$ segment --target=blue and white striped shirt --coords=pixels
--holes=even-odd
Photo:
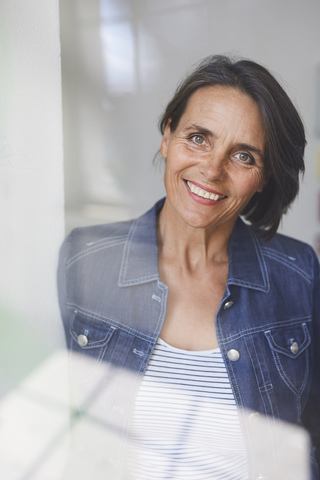
[[[130,434],[132,442],[128,455],[127,464],[134,480],[243,480],[248,478],[246,455],[236,405],[223,360],[219,349],[204,351],[187,351],[170,346],[159,338],[140,387],[136,400]]]

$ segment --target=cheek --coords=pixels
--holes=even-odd
[[[262,187],[264,182],[264,175],[263,170],[264,169],[256,167],[258,168],[253,169],[251,173],[251,180],[252,188],[256,190],[256,191]]]
[[[245,197],[250,198],[257,192],[261,191],[263,187],[263,180],[262,175],[258,172],[251,172],[251,175],[245,176],[241,179],[238,176],[238,181],[236,181],[236,188],[238,193],[240,197]]]
[[[172,182],[173,174],[172,174],[168,160],[167,158],[166,161],[164,173],[164,185],[166,190],[168,191],[168,188]]]
[[[186,145],[182,142],[177,142],[169,146],[171,147],[167,149],[167,160],[169,168],[177,173],[197,163],[197,158],[194,152],[190,151]]]
[[[175,156],[173,161],[172,156],[168,155],[166,162],[164,174],[164,185],[167,192],[168,193],[172,192],[177,191],[180,186],[182,177],[180,172],[183,172],[183,167],[179,159]]]
[[[179,170],[176,169],[176,164],[174,169],[173,166],[167,158],[164,175],[164,181],[165,187],[167,190],[169,186],[170,189],[170,185],[172,185],[176,183],[178,174],[179,174]]]

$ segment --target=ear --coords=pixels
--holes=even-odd
[[[163,158],[167,158],[167,154],[168,148],[169,139],[171,132],[170,128],[171,118],[170,118],[167,123],[165,128],[161,143],[160,152]]]

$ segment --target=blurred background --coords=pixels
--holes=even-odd
[[[315,245],[318,227],[318,199],[317,158],[319,145],[317,123],[317,90],[320,36],[319,22],[320,5],[316,0],[222,0],[86,0],[62,0],[60,4],[61,36],[66,226],[68,231],[78,224],[98,223],[136,216],[142,213],[164,194],[162,177],[163,169],[154,167],[152,160],[159,147],[161,138],[157,128],[158,119],[180,80],[203,57],[217,53],[253,59],[271,70],[289,94],[304,119],[308,141],[306,156],[307,169],[299,199],[283,223],[282,231]]]
[[[120,220],[140,215],[164,194],[161,166],[155,167],[152,161],[159,148],[161,138],[157,128],[158,119],[180,80],[202,58],[211,54],[226,54],[253,59],[270,69],[288,92],[303,117],[307,133],[306,172],[299,197],[281,225],[281,231],[312,244],[320,256],[320,2],[314,0],[61,0],[1,0],[0,11],[0,209],[2,228],[0,241],[0,480],[57,480],[64,461],[64,448],[68,433],[69,410],[64,341],[56,294],[56,272],[59,247],[66,233],[76,226]]]

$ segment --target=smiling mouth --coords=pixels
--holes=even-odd
[[[186,181],[187,184],[191,192],[196,195],[202,198],[211,200],[216,201],[217,201],[227,197],[226,196],[212,193],[205,190],[195,185],[189,181]]]

